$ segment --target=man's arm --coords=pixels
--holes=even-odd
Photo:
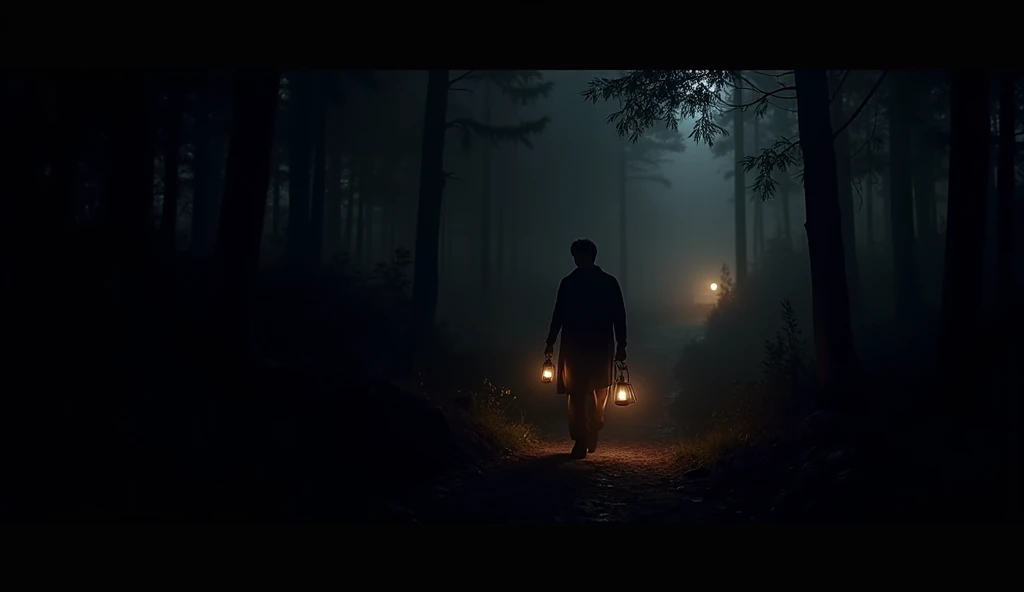
[[[563,325],[564,301],[564,278],[560,283],[556,297],[556,301],[546,342],[549,347],[553,346],[557,339],[558,334]]]
[[[620,352],[625,350],[627,343],[626,313],[621,288],[617,280],[613,279],[612,303],[613,317],[613,322],[617,347]]]

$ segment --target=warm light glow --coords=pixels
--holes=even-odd
[[[713,283],[710,284],[710,289],[713,291],[717,291],[718,287],[718,284],[713,282]]]
[[[547,359],[544,363],[542,367],[542,372],[541,383],[552,383],[555,373],[555,369],[550,359]]]
[[[625,389],[621,388],[617,391],[616,395],[616,399],[619,401],[626,401],[627,399],[627,393]]]

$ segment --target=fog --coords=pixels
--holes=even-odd
[[[8,486],[0,494],[0,519],[271,521],[452,520],[689,522],[1003,514],[996,496],[1018,501],[1020,389],[1024,109],[1019,72],[972,70],[283,70],[267,69],[8,70],[0,103],[0,271],[8,377],[0,417]],[[583,237],[597,245],[596,274],[585,242],[573,258],[569,246]]]
[[[543,337],[558,281],[574,268],[568,246],[577,238],[589,238],[599,246],[598,265],[615,276],[621,273],[619,170],[620,147],[625,141],[606,120],[611,111],[608,105],[584,103],[580,95],[593,77],[611,74],[597,71],[544,71],[545,80],[554,83],[550,96],[526,107],[503,106],[496,117],[512,122],[548,116],[552,122],[543,133],[530,139],[532,147],[502,145],[492,149],[493,190],[495,231],[513,223],[517,231],[507,248],[518,251],[518,266],[514,272],[506,262],[505,274],[496,278],[499,308],[493,313],[505,321],[502,331],[531,326],[538,341]],[[638,316],[657,314],[678,322],[692,320],[693,302],[703,297],[709,283],[717,279],[723,262],[734,268],[731,195],[732,183],[724,174],[731,168],[727,158],[714,158],[709,148],[688,142],[683,154],[667,154],[659,170],[672,186],[632,181],[627,185],[627,227],[630,273],[626,289],[629,312]],[[450,255],[443,273],[440,316],[469,339],[474,327],[482,327],[476,315],[468,326],[459,322],[469,305],[482,300],[480,284],[480,156],[457,148],[449,150],[448,168],[462,179],[449,182],[445,206],[446,235],[442,239],[443,257]],[[515,312],[528,318],[508,318],[506,307],[525,299],[534,307]],[[691,131],[692,119],[679,124],[683,137]]]

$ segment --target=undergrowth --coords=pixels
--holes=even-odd
[[[708,412],[710,416],[703,429],[695,429],[678,444],[677,454],[681,462],[689,468],[699,468],[709,465],[742,447],[768,436],[784,422],[793,402],[794,393],[799,393],[806,385],[808,362],[805,350],[806,346],[796,312],[789,299],[783,299],[780,304],[781,325],[774,337],[763,341],[759,378],[751,379],[732,379],[727,391],[721,391]],[[735,321],[733,317],[743,310],[736,306],[733,282],[727,267],[723,266],[720,298],[708,319],[709,331],[713,338],[721,338],[713,330]],[[684,353],[684,357],[677,369],[691,363],[694,352],[709,347],[706,341],[693,343]]]
[[[516,395],[509,389],[494,384],[489,379],[485,379],[483,387],[472,392],[469,415],[474,424],[483,430],[504,450],[513,452],[523,450],[536,443],[537,439],[536,428],[527,420]]]

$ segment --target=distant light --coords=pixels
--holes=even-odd
[[[710,284],[710,289],[713,291],[717,291],[718,287],[718,284],[713,282],[713,283]]]

